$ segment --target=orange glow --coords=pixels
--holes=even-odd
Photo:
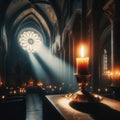
[[[38,82],[37,85],[38,86],[40,87],[44,85],[43,84],[42,82]]]
[[[107,73],[108,79],[113,80],[119,80],[120,78],[120,71],[118,70],[113,70],[111,71],[107,71]]]
[[[80,52],[80,56],[82,56],[80,58],[76,58],[77,69],[77,73],[82,74],[88,74],[88,69],[89,61],[89,57],[85,57],[86,51],[84,50],[86,50],[84,46],[82,45],[79,52]]]
[[[1,76],[0,77],[0,86],[4,85],[3,84]]]
[[[102,91],[100,90],[102,89],[98,88],[98,92]]]
[[[29,81],[28,86],[34,86],[34,80],[31,78]]]
[[[4,85],[3,84],[1,80],[0,82],[0,86]]]
[[[3,96],[0,98],[5,99],[5,95],[1,95]]]
[[[14,90],[13,93],[16,94],[17,92],[18,91]]]

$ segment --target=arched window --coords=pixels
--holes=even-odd
[[[103,75],[106,75],[107,74],[108,66],[108,60],[107,51],[108,50],[104,49],[103,56]]]
[[[30,28],[26,28],[24,29],[19,32],[18,39],[19,43],[22,48],[28,52],[32,53],[38,51],[40,49],[41,43],[43,40],[42,36],[41,35],[36,29]]]

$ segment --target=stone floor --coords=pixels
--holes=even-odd
[[[37,94],[28,94],[26,97],[26,120],[43,120],[42,117],[43,119],[42,113],[43,109],[42,111],[42,100],[41,100],[39,95]]]

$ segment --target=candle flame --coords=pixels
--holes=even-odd
[[[80,56],[83,57],[85,56],[85,51],[84,46],[82,46],[80,52]]]

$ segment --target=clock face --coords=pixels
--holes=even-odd
[[[40,33],[36,30],[32,28],[33,29],[28,28],[30,29],[25,29],[19,33],[19,35],[18,40],[21,47],[26,51],[30,53],[33,53],[39,50],[41,46],[41,44],[43,40],[43,39]]]

